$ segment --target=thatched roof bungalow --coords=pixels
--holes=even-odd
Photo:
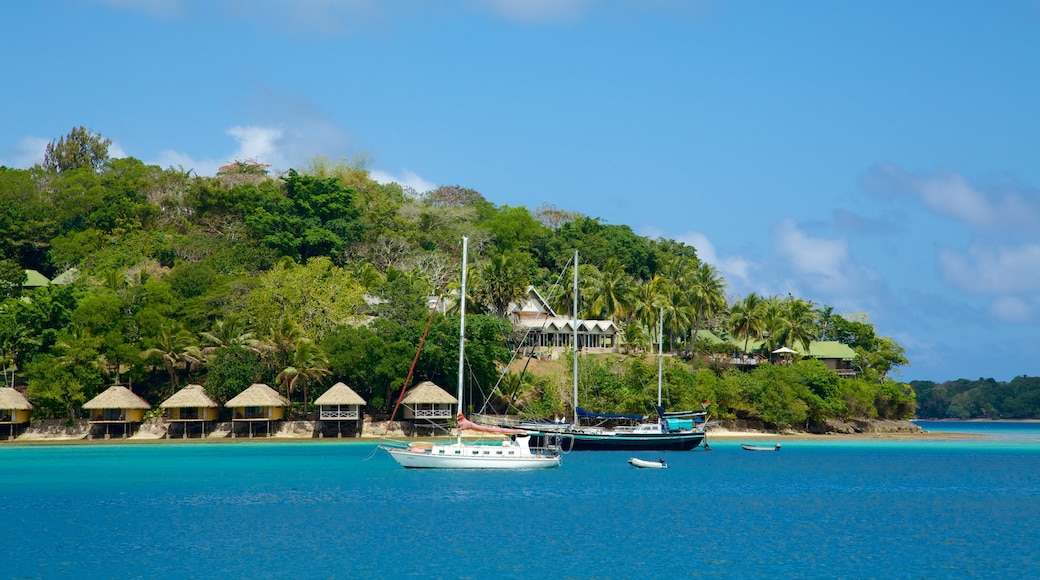
[[[266,384],[255,383],[227,402],[224,407],[233,409],[232,426],[232,437],[236,437],[236,424],[247,424],[250,437],[254,434],[254,424],[261,424],[266,426],[267,436],[271,436],[271,428],[274,421],[283,420],[286,415],[286,410],[290,404],[282,395]]]
[[[83,409],[90,411],[91,437],[96,426],[104,426],[106,439],[111,436],[111,427],[119,426],[123,436],[128,436],[133,426],[143,422],[145,412],[152,408],[149,403],[122,385],[113,385],[83,405]]]
[[[26,399],[24,395],[13,388],[8,387],[4,387],[0,389],[0,426],[7,426],[6,433],[6,437],[14,437],[16,430],[26,425],[30,422],[32,406],[30,402]]]
[[[443,420],[454,418],[459,401],[447,392],[430,381],[424,381],[407,392],[402,402],[404,409],[402,415],[405,420],[426,420],[430,419]]]
[[[197,384],[189,384],[158,405],[165,410],[166,419],[170,424],[170,428],[167,432],[167,437],[170,437],[174,425],[179,426],[183,437],[187,438],[190,428],[197,426],[201,428],[201,435],[205,436],[206,422],[217,421],[219,405],[208,396],[202,386]]]
[[[321,436],[324,436],[324,428],[326,423],[335,424],[338,436],[342,436],[342,426],[345,421],[355,424],[355,435],[359,435],[361,426],[361,406],[365,405],[366,401],[352,389],[342,382],[338,382],[315,400],[315,404],[319,406],[319,418],[322,424]]]

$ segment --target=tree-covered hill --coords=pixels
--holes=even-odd
[[[938,384],[928,381],[915,381],[910,383],[918,395],[918,418],[943,418],[962,419],[977,418],[1000,419],[1040,419],[1040,377],[1019,376],[1008,382],[999,382],[992,379],[980,379],[973,381],[962,379]]]
[[[80,127],[50,144],[42,164],[26,170],[0,167],[0,359],[5,385],[26,388],[37,415],[75,417],[83,404],[110,383],[123,383],[155,405],[186,383],[199,383],[221,403],[256,381],[271,384],[303,408],[333,382],[344,381],[367,400],[371,410],[387,409],[404,383],[422,335],[429,333],[412,378],[452,386],[456,381],[458,313],[429,314],[430,297],[458,290],[459,239],[471,239],[468,381],[474,393],[489,393],[499,381],[516,339],[505,309],[534,284],[559,312],[571,311],[572,292],[558,286],[575,248],[581,251],[580,317],[615,321],[627,352],[644,351],[663,341],[666,352],[693,354],[686,360],[671,356],[666,379],[669,404],[677,407],[711,400],[716,416],[753,417],[777,426],[802,426],[831,417],[909,417],[915,408],[913,391],[889,375],[909,362],[895,340],[877,336],[864,314],[844,315],[799,297],[750,295],[727,300],[725,280],[714,267],[698,259],[696,248],[671,240],[639,237],[630,228],[543,203],[534,209],[493,205],[479,192],[460,186],[443,186],[424,194],[372,180],[363,159],[335,162],[325,157],[277,176],[258,160],[237,160],[210,177],[108,156],[108,139]],[[633,356],[621,356],[589,367],[590,396],[603,411],[651,412],[649,389],[656,368]],[[857,378],[842,378],[812,359],[744,372],[699,355],[747,350],[766,354],[779,346],[805,346],[815,340],[838,340],[856,351]],[[569,400],[565,386],[537,375],[506,374],[509,396],[534,414],[561,412]],[[33,270],[62,283],[27,287],[25,270]],[[709,329],[725,346],[690,340]]]

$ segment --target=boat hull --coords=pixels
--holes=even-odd
[[[741,444],[742,449],[749,451],[757,451],[772,452],[779,451],[780,447],[781,447],[779,443],[774,446],[765,446],[745,444]]]
[[[656,461],[649,461],[636,458],[630,458],[628,461],[630,465],[638,468],[653,469],[666,469],[668,468],[667,464],[662,461],[664,460]]]
[[[554,433],[542,433],[531,436],[536,445],[545,446],[547,438],[552,444],[558,440],[560,447],[565,451],[688,451],[697,447],[704,441],[704,434],[699,432],[663,433],[659,434],[647,433],[643,434],[629,433],[589,433],[578,431],[562,431]]]
[[[461,449],[462,453],[454,454],[454,449],[447,449],[447,453],[441,454],[434,452],[420,452],[408,449],[387,448],[382,448],[400,465],[406,468],[448,469],[472,469],[513,470],[551,468],[559,467],[562,463],[562,458],[558,455],[539,455],[503,456],[492,454],[463,454],[469,449]],[[476,451],[482,451],[478,445]]]

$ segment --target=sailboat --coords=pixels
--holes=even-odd
[[[388,442],[380,445],[397,463],[407,468],[476,469],[530,469],[559,467],[563,461],[558,449],[532,448],[530,435],[526,430],[492,426],[479,425],[468,421],[462,412],[465,347],[465,331],[467,252],[468,238],[463,237],[460,312],[460,328],[457,397],[460,409],[457,415],[457,434],[455,442],[447,443],[415,442],[410,443]],[[496,440],[492,443],[482,443],[462,442],[462,430],[472,430],[509,435],[510,439]]]
[[[573,360],[573,390],[574,412],[573,422],[569,424],[560,424],[545,422],[519,423],[520,428],[525,428],[536,437],[536,441],[558,441],[565,450],[613,450],[630,451],[661,450],[691,450],[700,445],[705,437],[705,411],[664,412],[662,404],[662,398],[663,338],[659,344],[658,355],[658,374],[657,421],[639,423],[633,426],[612,427],[582,426],[581,420],[591,421],[622,420],[638,421],[644,418],[638,415],[597,414],[582,409],[578,404],[578,251],[574,255],[573,306],[574,325],[573,332],[574,355]]]

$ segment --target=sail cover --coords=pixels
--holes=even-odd
[[[635,421],[644,419],[642,415],[622,414],[609,414],[593,413],[578,406],[577,411],[578,417],[592,419],[622,419],[631,420]]]
[[[457,413],[458,428],[461,430],[471,430],[490,433],[513,434],[526,434],[524,430],[511,428],[485,425],[474,423],[465,418],[464,413]]]

